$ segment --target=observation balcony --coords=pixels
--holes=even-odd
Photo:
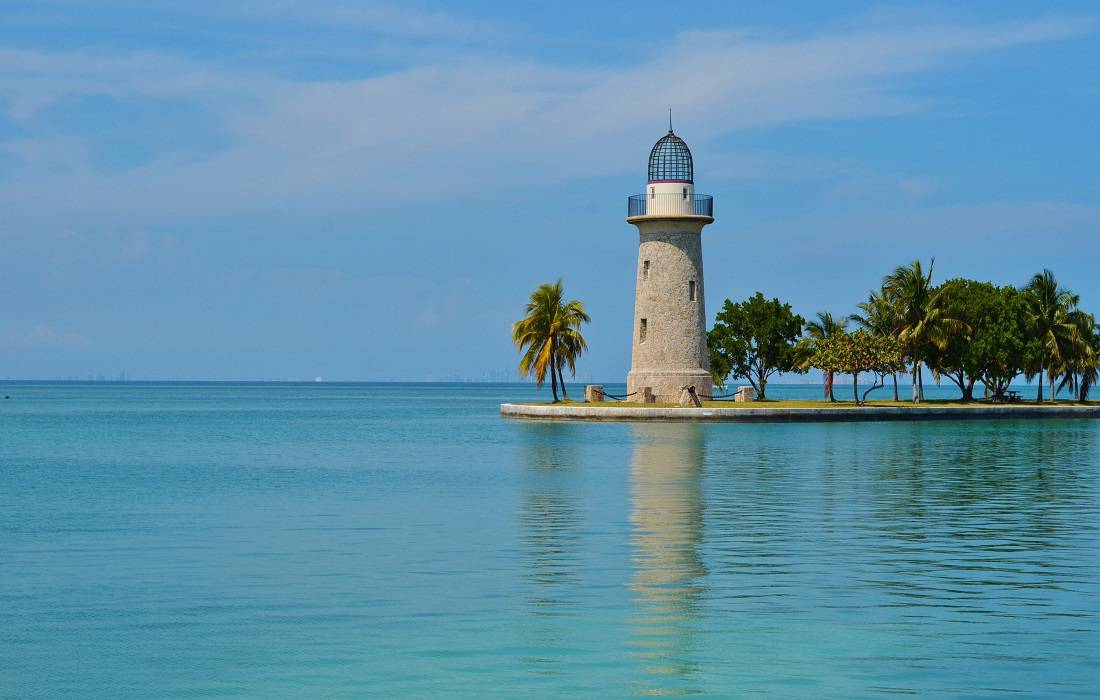
[[[648,195],[642,194],[629,196],[627,221],[643,217],[664,218],[697,217],[713,220],[713,197],[709,195],[693,194],[683,195],[679,193],[657,193]]]

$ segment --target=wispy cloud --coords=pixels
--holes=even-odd
[[[125,237],[122,241],[119,248],[119,259],[125,263],[136,263],[147,259],[156,254],[172,250],[176,245],[177,241],[175,237],[169,234],[151,235],[144,231],[136,231]]]
[[[37,325],[26,332],[10,331],[0,336],[0,347],[28,350],[39,349],[57,349],[76,350],[89,348],[92,344],[86,337],[79,333],[60,330],[48,325]]]
[[[826,217],[795,217],[750,233],[751,238],[771,241],[787,255],[819,256],[824,251],[837,248],[854,251],[865,257],[888,261],[899,255],[899,242],[920,241],[913,253],[902,252],[901,256],[918,254],[948,256],[955,250],[982,251],[987,255],[1017,255],[1030,265],[1029,249],[1042,240],[1042,246],[1071,250],[1086,249],[1100,231],[1100,205],[1053,201],[1027,202],[991,201],[960,204],[883,207],[851,213],[841,213]]]
[[[1056,17],[1004,23],[883,29],[789,39],[764,38],[739,30],[683,34],[668,50],[643,63],[621,68],[580,70],[525,60],[456,55],[454,62],[417,66],[362,80],[332,81],[292,80],[167,53],[54,53],[26,50],[0,50],[0,86],[9,116],[24,123],[31,137],[0,144],[10,161],[0,204],[25,224],[62,198],[71,217],[109,212],[126,216],[216,214],[295,204],[334,210],[383,207],[406,192],[454,191],[508,171],[508,184],[535,184],[585,175],[617,173],[633,167],[638,143],[651,137],[656,116],[672,103],[698,143],[739,129],[799,121],[906,114],[935,107],[933,98],[899,88],[897,78],[950,65],[966,56],[1017,45],[1074,37],[1093,30],[1090,18]],[[119,103],[154,101],[175,105],[182,116],[160,115],[185,131],[197,114],[215,124],[224,138],[189,150],[166,144],[147,144],[158,155],[136,167],[104,168],[89,157],[98,135],[93,131],[37,127],[45,110],[83,97],[104,97]],[[403,30],[396,11],[339,6],[317,16],[369,23],[382,16],[389,31],[433,32],[455,27],[451,17],[413,17]],[[298,12],[292,2],[275,11]]]
[[[418,10],[405,3],[326,2],[322,4],[289,0],[277,3],[249,1],[223,6],[219,12],[232,17],[266,21],[283,21],[310,26],[326,26],[380,35],[416,38],[465,40],[490,34],[514,34],[518,29],[506,23],[495,20],[476,18],[440,10]]]

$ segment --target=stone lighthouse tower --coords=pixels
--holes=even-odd
[[[713,387],[706,343],[706,319],[703,290],[702,228],[713,221],[713,197],[695,194],[692,155],[686,143],[672,131],[671,124],[668,133],[657,141],[650,152],[646,193],[629,197],[627,221],[638,228],[639,239],[631,371],[627,375],[628,394],[650,386],[658,402],[674,402],[679,398],[682,387],[694,385],[699,394],[710,395]]]

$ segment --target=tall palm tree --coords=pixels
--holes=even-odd
[[[521,354],[519,369],[522,376],[534,375],[536,387],[541,387],[549,370],[554,402],[558,401],[558,385],[560,380],[564,397],[568,398],[561,367],[567,364],[575,375],[575,363],[580,354],[587,349],[587,343],[579,331],[580,324],[591,321],[579,300],[564,301],[563,282],[559,279],[556,283],[544,283],[533,291],[525,308],[525,317],[512,325],[512,338]]]
[[[873,335],[880,336],[895,336],[901,324],[899,318],[896,307],[886,298],[883,292],[870,291],[867,301],[856,304],[862,313],[849,315],[849,319]],[[892,373],[894,401],[900,401],[898,392],[897,373]]]
[[[1094,316],[1077,308],[1069,313],[1069,318],[1076,328],[1071,339],[1072,344],[1064,353],[1063,360],[1058,368],[1063,377],[1056,390],[1068,389],[1073,399],[1086,400],[1081,397],[1082,389],[1087,396],[1088,387],[1096,383],[1094,376],[1100,365],[1096,344],[1097,334],[1097,324]]]
[[[1094,324],[1091,336],[1088,340],[1089,351],[1086,359],[1082,363],[1080,367],[1081,378],[1078,395],[1079,402],[1087,402],[1090,389],[1100,381],[1100,328]]]
[[[1077,325],[1074,321],[1073,314],[1079,297],[1059,285],[1053,273],[1047,268],[1040,273],[1036,273],[1022,291],[1027,294],[1034,331],[1042,344],[1042,349],[1037,373],[1039,379],[1036,402],[1042,402],[1043,374],[1048,372],[1051,386],[1051,400],[1055,400],[1056,390],[1054,383],[1057,369],[1081,343]]]
[[[802,366],[809,367],[813,353],[817,346],[818,342],[826,338],[835,336],[845,332],[849,320],[836,318],[829,312],[817,312],[817,321],[813,320],[807,322],[804,327],[806,335],[799,342],[797,349]],[[824,377],[824,398],[831,402],[836,402],[833,392],[834,378],[833,370],[826,370]]]
[[[568,366],[573,377],[576,375],[576,362],[580,355],[588,349],[587,342],[579,330],[581,325],[590,321],[590,317],[585,311],[583,303],[577,300],[572,300],[560,306],[558,315],[560,322],[561,331],[557,341],[557,366],[558,376],[564,398],[568,399],[566,385],[562,372],[562,366]]]
[[[914,260],[907,266],[900,266],[884,278],[882,288],[885,297],[895,309],[899,324],[894,334],[905,344],[912,364],[913,390],[913,403],[923,400],[923,382],[921,370],[927,346],[932,345],[944,349],[953,333],[969,333],[969,327],[960,321],[945,317],[938,303],[936,291],[932,284],[932,275],[935,259],[933,258],[925,274],[919,260]]]

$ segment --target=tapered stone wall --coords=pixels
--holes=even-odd
[[[639,242],[631,370],[628,376],[628,393],[645,386],[652,387],[658,402],[676,402],[682,386],[694,385],[700,394],[708,395],[713,392],[707,349],[701,235],[703,227],[712,220],[708,217],[637,217],[630,220],[639,228]]]

